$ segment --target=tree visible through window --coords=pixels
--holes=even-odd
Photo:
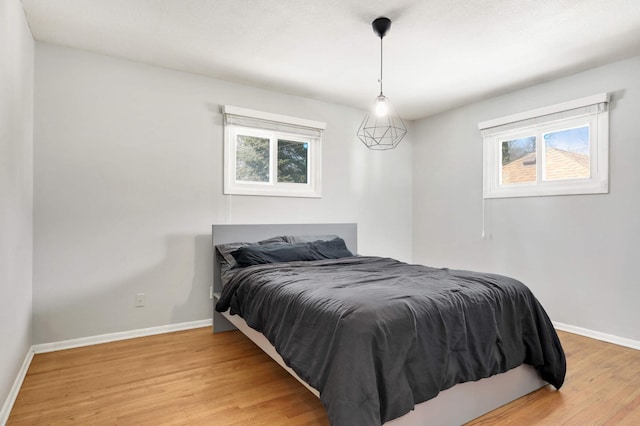
[[[308,197],[319,198],[321,194],[321,172],[322,134],[326,126],[323,122],[224,105],[224,194],[299,197]]]
[[[242,135],[238,135],[236,149],[236,180],[248,182],[269,182],[270,139]]]
[[[536,137],[532,136],[502,142],[502,168],[501,173],[502,177],[501,181],[503,185],[517,184],[531,182],[535,182],[537,174],[536,167]]]
[[[278,139],[278,182],[301,183],[308,183],[308,143],[304,142],[289,141]]]

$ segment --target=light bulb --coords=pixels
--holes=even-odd
[[[377,97],[376,102],[375,108],[376,114],[377,116],[382,117],[386,116],[388,113],[388,102],[387,98],[383,95],[381,93],[381,95]]]

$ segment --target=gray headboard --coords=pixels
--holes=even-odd
[[[212,225],[212,241],[213,245],[236,242],[255,242],[276,236],[285,235],[337,235],[344,239],[347,246],[350,251],[355,254],[357,253],[357,224],[353,223],[343,223],[339,224],[259,224],[237,225]],[[213,271],[214,281],[213,285],[214,289],[214,293],[219,293],[222,289],[220,278],[220,262],[218,254],[214,247]]]

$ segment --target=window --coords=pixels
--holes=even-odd
[[[486,121],[478,124],[483,136],[484,168],[483,172],[484,198],[516,197],[573,194],[608,193],[608,94],[605,93],[502,118]]]
[[[225,153],[224,194],[306,197],[321,197],[321,138],[325,123],[246,109],[227,105],[224,107]]]

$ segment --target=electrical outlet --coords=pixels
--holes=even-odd
[[[210,286],[210,299],[213,299],[213,286]]]
[[[137,293],[135,297],[135,306],[138,307],[144,307],[145,305],[145,294],[143,293]]]

